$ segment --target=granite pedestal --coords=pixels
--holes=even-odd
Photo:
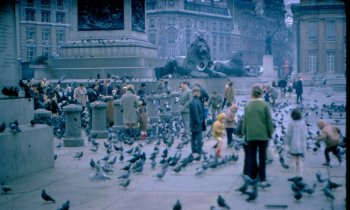
[[[107,104],[104,102],[98,101],[96,101],[90,104],[92,109],[92,125],[91,129],[90,134],[94,135],[96,134],[97,135],[96,138],[107,138],[108,136],[108,132],[106,128],[106,112]]]
[[[65,136],[63,140],[64,146],[67,147],[75,147],[84,146],[84,141],[81,134],[81,118],[80,114],[82,110],[82,106],[77,105],[73,104],[69,104],[71,105],[64,106],[63,109],[65,117]]]

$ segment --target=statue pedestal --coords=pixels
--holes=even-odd
[[[263,60],[263,70],[264,70],[262,75],[261,78],[260,82],[263,83],[270,83],[270,85],[272,81],[277,79],[277,72],[274,70],[273,57],[272,55],[264,55]]]

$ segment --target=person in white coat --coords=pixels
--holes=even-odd
[[[302,179],[303,165],[302,159],[304,155],[306,147],[307,133],[307,127],[305,122],[302,118],[302,114],[298,108],[292,110],[291,115],[292,120],[288,125],[286,136],[286,145],[288,146],[289,152],[292,158],[292,176],[287,180],[292,181],[295,179]]]

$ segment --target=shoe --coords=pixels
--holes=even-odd
[[[322,165],[325,166],[329,166],[330,165],[329,162],[326,162]]]
[[[271,184],[265,181],[261,181],[263,182],[260,182],[258,186],[262,188],[272,187],[271,186]]]
[[[216,144],[211,148],[216,149],[218,145],[218,144]]]
[[[221,148],[217,149],[216,153],[216,157],[219,158],[221,158],[221,149],[219,149]]]

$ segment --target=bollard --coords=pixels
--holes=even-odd
[[[100,101],[96,101],[90,104],[92,109],[92,125],[91,129],[90,134],[94,135],[96,134],[97,135],[96,138],[107,138],[108,136],[108,132],[106,128],[106,112],[107,104],[104,102]]]
[[[71,105],[64,106],[63,109],[65,117],[65,136],[63,140],[64,146],[67,147],[73,147],[84,146],[84,141],[81,134],[81,116],[82,106],[77,105],[73,104],[69,104]]]
[[[158,122],[159,121],[158,110],[157,111],[159,104],[159,99],[158,95],[149,95],[151,96],[146,96],[147,106],[148,118],[149,116],[150,123]]]
[[[114,109],[114,124],[112,128],[114,131],[119,130],[124,128],[123,120],[123,116],[121,110],[122,110],[121,101],[122,100],[118,99],[113,101]]]
[[[178,92],[173,91],[172,93],[171,91],[170,98],[170,106],[171,110],[170,112],[172,116],[181,116],[180,110],[179,108],[179,104],[177,102],[178,98],[180,95],[180,93]]]

